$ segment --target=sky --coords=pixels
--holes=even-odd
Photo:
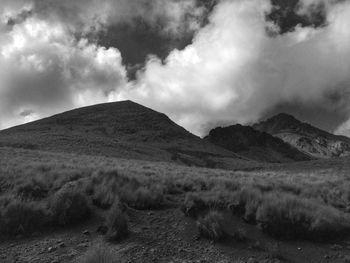
[[[238,123],[248,125],[281,112],[287,112],[302,120],[334,133],[350,136],[350,1],[346,0],[74,0],[0,0],[0,130],[75,108],[100,103],[124,100],[131,100],[166,114],[177,123],[197,135],[204,136],[211,128]]]

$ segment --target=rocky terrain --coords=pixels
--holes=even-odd
[[[292,146],[282,140],[264,132],[261,132],[248,126],[237,125],[230,126],[221,128],[221,127],[213,129],[205,139],[212,143],[227,149],[253,160],[265,162],[280,162],[303,161],[312,159],[307,155],[301,152]]]
[[[310,156],[318,158],[327,158],[345,156],[350,155],[350,139],[343,136],[337,136],[317,128],[309,124],[301,122],[290,115],[282,113],[262,122],[253,125],[253,128],[260,131],[268,133],[281,139],[292,146],[298,149],[302,152]]]

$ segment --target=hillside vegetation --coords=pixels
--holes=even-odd
[[[154,161],[164,161],[203,167],[237,169],[237,167],[253,165],[249,160],[225,149],[207,142],[192,134],[173,122],[165,115],[131,101],[123,101],[111,103],[102,104],[76,109],[23,125],[0,131],[0,146],[14,147],[19,148],[93,155]]]
[[[260,225],[263,230],[270,234],[285,237],[318,238],[343,235],[347,234],[350,227],[348,212],[350,211],[350,179],[348,178],[349,166],[348,160],[344,159],[341,169],[338,163],[333,167],[311,169],[276,166],[253,172],[238,172],[185,167],[166,163],[156,163],[119,159],[61,154],[9,148],[0,148],[0,174],[2,216],[0,231],[15,233],[33,231],[33,224],[37,217],[43,218],[47,207],[50,211],[45,221],[49,224],[64,225],[77,222],[94,210],[90,205],[103,209],[108,209],[118,200],[130,207],[137,209],[160,208],[167,205],[167,196],[180,193],[185,195],[183,206],[185,214],[196,216],[207,209],[228,209],[248,222]],[[32,215],[25,223],[8,220],[22,211],[31,211]],[[62,206],[65,200],[71,200],[71,206]]]

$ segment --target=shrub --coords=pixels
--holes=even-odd
[[[37,231],[48,223],[49,218],[40,204],[31,202],[29,203],[16,200],[9,203],[4,209],[0,217],[0,232],[4,234],[13,235],[21,234],[25,235]]]
[[[106,222],[108,228],[107,235],[108,240],[112,241],[116,241],[125,238],[128,234],[129,233],[128,228],[128,224],[126,216],[122,210],[120,203],[116,201],[109,212]]]
[[[223,224],[223,220],[222,216],[219,212],[215,211],[210,211],[208,214],[203,217],[199,218],[197,221],[197,227],[201,236],[216,241],[218,241],[223,239],[228,236],[224,229]]]
[[[121,261],[115,257],[110,249],[105,248],[98,246],[99,247],[94,247],[87,252],[82,258],[80,261],[80,263],[117,263]]]
[[[49,203],[49,209],[51,210],[53,219],[53,223],[59,225],[65,225],[77,223],[88,218],[90,211],[87,200],[83,194],[74,190],[74,188],[64,188],[56,193],[51,199]]]

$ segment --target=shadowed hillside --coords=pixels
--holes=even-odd
[[[280,138],[284,141],[297,148],[301,151],[311,156],[318,158],[325,158],[345,156],[350,155],[350,139],[344,136],[337,136],[317,128],[309,124],[301,122],[292,116],[287,114],[282,113],[267,120],[254,125],[254,129],[265,132]]]
[[[206,142],[187,131],[169,119],[165,114],[159,113],[136,103],[129,101],[122,101],[113,103],[101,104],[73,110],[47,118],[23,125],[11,128],[0,132],[0,146],[7,146],[20,148],[35,149],[83,154],[98,155],[158,161],[171,161],[191,165],[211,167],[233,168],[237,165],[248,162],[231,152]]]
[[[268,162],[280,162],[301,161],[310,160],[311,158],[283,141],[282,140],[264,132],[257,131],[248,126],[241,126],[240,124],[222,128],[220,127],[213,129],[206,138],[209,142],[225,148],[229,150],[251,159]]]

